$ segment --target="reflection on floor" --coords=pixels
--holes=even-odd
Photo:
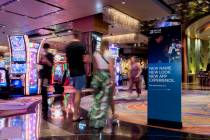
[[[87,119],[78,123],[72,123],[72,115],[70,111],[63,106],[62,98],[58,96],[50,98],[49,103],[49,109],[47,113],[45,112],[43,113],[40,104],[35,109],[35,113],[14,116],[0,119],[0,139],[21,140],[75,140],[136,140],[161,139],[159,140],[166,139],[174,140],[181,139],[206,139],[210,137],[206,136],[180,132],[157,128],[141,125],[129,123],[122,121],[117,121],[107,120],[107,127],[102,131],[104,132],[99,132],[88,127],[88,121]],[[129,107],[130,113],[133,113],[140,108],[138,105],[136,106],[134,105]],[[132,98],[135,98],[131,96],[127,100],[123,100],[124,103],[134,100],[140,102],[145,98],[142,97],[138,100]],[[87,111],[82,110],[81,112],[82,116],[87,117]],[[141,115],[142,113],[137,111],[137,115]],[[89,99],[89,97],[83,99],[83,104],[85,99]],[[122,103],[121,99],[117,99]],[[118,111],[123,109],[123,107],[118,110]]]
[[[186,90],[210,90],[210,86],[202,86],[198,83],[190,83],[192,84],[187,83],[183,83],[182,86],[183,89]]]
[[[210,135],[210,95],[209,91],[189,90],[183,90],[182,103],[182,116],[183,124],[184,128],[180,131],[202,134]],[[120,120],[133,123],[146,125],[147,123],[147,92],[145,91],[144,90],[140,98],[137,98],[137,95],[133,93],[132,95],[129,94],[125,91],[121,91],[116,94],[115,98],[116,108],[116,112],[118,113],[119,117]],[[82,108],[86,109],[86,110],[90,109],[91,104],[92,102],[92,98],[91,96],[87,96],[82,99]]]
[[[29,112],[36,112],[32,109],[35,108],[32,106],[36,106],[41,100],[41,96],[35,96],[31,97],[22,97],[14,99],[6,100],[4,100],[0,99],[0,117],[5,117],[13,115],[22,114]]]

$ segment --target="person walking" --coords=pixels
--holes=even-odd
[[[70,72],[70,76],[73,82],[73,85],[76,90],[74,104],[74,109],[72,121],[75,122],[83,120],[83,119],[80,115],[80,111],[81,93],[82,89],[86,88],[86,78],[85,67],[85,63],[88,63],[89,60],[86,54],[86,51],[85,46],[80,40],[80,33],[76,32],[73,35],[74,38],[72,42],[66,46],[66,53],[67,61]]]
[[[100,49],[100,51],[94,53],[94,67],[96,72],[94,73],[93,78],[91,83],[91,87],[95,90],[93,97],[94,101],[93,100],[93,104],[89,113],[90,121],[90,127],[92,127],[96,129],[103,129],[105,126],[109,107],[111,107],[112,112],[113,116],[115,116],[115,112],[113,98],[113,91],[115,83],[114,60],[108,48],[110,43],[106,41],[102,41]]]
[[[137,86],[136,87],[136,91],[138,95],[138,97],[139,97],[141,93],[140,82],[141,69],[137,61],[135,56],[131,57],[131,63],[129,75],[130,82],[129,89],[131,94],[133,90],[133,85]]]
[[[46,114],[48,111],[48,87],[50,83],[50,81],[52,77],[52,70],[54,62],[54,56],[53,54],[49,52],[50,45],[47,43],[46,42],[43,46],[43,52],[41,52],[40,61],[41,62],[39,62],[42,67],[43,68],[39,71],[39,75],[41,80],[41,87],[42,103],[42,109]],[[47,117],[46,115],[45,117]]]

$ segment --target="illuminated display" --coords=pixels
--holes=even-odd
[[[6,87],[7,86],[6,77],[6,71],[4,70],[0,70],[0,86],[5,86]]]
[[[26,56],[25,49],[26,49],[25,45],[24,36],[20,35],[16,35],[18,36],[10,36],[10,41],[12,52],[12,61],[17,61],[15,62],[22,61],[26,61]]]
[[[11,73],[14,74],[22,74],[26,73],[26,64],[12,64],[11,67]]]
[[[39,126],[40,124],[39,117],[38,115],[34,113],[35,114],[29,114],[22,116],[20,116],[10,117],[6,123],[5,124],[10,127],[16,127],[21,128],[21,133],[20,138],[13,138],[16,140],[16,139],[19,140],[19,139],[24,140],[37,140],[39,136]]]
[[[20,35],[16,36],[10,36],[11,46],[13,51],[25,51],[25,47],[24,36]]]
[[[65,55],[61,54],[57,55],[55,55],[55,62],[64,61],[65,61]]]
[[[65,54],[59,53],[61,54],[56,54],[55,57],[55,64],[53,68],[53,69],[52,84],[53,82],[60,83],[61,83],[63,78],[64,73],[67,68],[66,59]]]
[[[20,92],[18,90],[18,94],[29,95],[29,89],[28,91],[29,85],[29,78],[28,74],[29,70],[29,62],[30,58],[28,49],[29,47],[29,41],[28,36],[24,35],[12,35],[8,37],[10,46],[10,54],[11,52],[10,59],[10,78],[16,80],[16,82],[12,84],[16,84],[19,86],[15,86],[12,88],[16,88],[21,89]],[[16,90],[13,91],[16,92]],[[22,84],[17,84],[20,83]]]
[[[99,36],[95,34],[94,34],[91,36],[95,39],[96,43],[96,50],[99,51],[100,49],[102,38]]]
[[[118,57],[119,53],[119,48],[118,48],[113,45],[109,48],[109,49],[111,53],[114,57]]]
[[[63,70],[64,72],[63,67],[63,65],[62,64],[58,64],[57,66],[56,64],[55,71],[54,80],[57,81],[61,81],[63,76]]]
[[[5,118],[0,118],[0,129],[4,128],[5,126]]]
[[[37,93],[38,91],[38,76],[37,61],[38,50],[40,46],[40,44],[36,43],[31,43],[29,44],[30,50],[30,66],[29,81],[29,90],[30,94]]]
[[[14,52],[12,55],[12,61],[17,61],[15,62],[20,61],[26,61],[26,56],[25,58],[26,54],[25,51],[16,51],[18,52]]]
[[[0,63],[0,68],[5,68],[5,63],[6,62],[2,61]]]

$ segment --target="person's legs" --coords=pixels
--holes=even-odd
[[[133,80],[130,80],[129,83],[129,92],[132,93],[133,89]]]
[[[48,94],[47,90],[48,92],[47,88],[48,84],[48,80],[44,78],[44,79],[41,80],[41,90],[42,100],[42,104],[43,118],[46,119],[48,118]]]
[[[140,80],[136,80],[138,81],[135,81],[136,91],[138,95],[138,97],[139,97],[141,93],[140,84]]]
[[[144,77],[145,85],[145,90],[149,89],[148,88],[148,85],[147,76],[145,73],[143,76]]]
[[[79,118],[79,110],[81,99],[81,91],[77,90],[75,94],[74,107],[73,120],[75,120]]]
[[[113,87],[110,83],[110,79],[109,74],[104,72],[101,72],[96,75],[95,75],[91,84],[92,86],[95,90],[96,91],[93,97],[94,97],[93,104],[89,113],[90,117],[89,124],[89,126],[97,129],[101,129],[105,127],[108,113],[109,107],[111,106],[111,109],[114,109],[113,106],[114,107],[112,96],[113,91]]]
[[[113,96],[114,96],[115,89],[114,85],[113,87],[110,99],[110,104],[113,117],[114,117],[115,113],[115,108]]]
[[[74,104],[74,110],[73,117],[73,121],[79,119],[80,115],[79,117],[79,113],[81,98],[81,90],[85,88],[86,84],[86,77],[84,76],[76,76],[78,77],[74,77],[75,86],[76,90]]]

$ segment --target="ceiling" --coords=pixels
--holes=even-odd
[[[210,9],[210,1],[208,0],[159,0],[162,4],[169,8],[174,14],[179,14],[181,17],[182,22],[188,22],[195,18],[203,15],[209,13]]]
[[[210,15],[210,0],[156,0],[159,2],[166,7],[167,7],[168,10],[170,10],[171,14],[169,17],[163,18],[158,18],[151,20],[147,20],[142,23],[143,24],[143,28],[141,30],[142,33],[147,34],[148,34],[148,32],[151,28],[158,27],[158,23],[159,25],[160,21],[165,22],[171,22],[173,25],[173,23],[178,22],[182,25],[182,29],[186,29],[190,24],[201,18],[205,16]]]
[[[210,40],[210,15],[205,17],[204,17],[199,20],[198,20],[192,24],[186,29],[186,33],[189,37],[193,38],[197,38],[205,40]]]
[[[65,22],[70,21],[91,15],[102,13],[103,7],[107,6],[111,6],[133,17],[142,21],[144,20],[148,20],[159,17],[163,17],[169,15],[169,11],[165,8],[162,7],[160,3],[155,0],[95,0],[89,0],[85,2],[82,0],[0,0],[0,45],[7,45],[7,35],[12,34],[23,34],[28,33],[33,30],[38,29],[45,27],[52,27],[56,24]],[[122,1],[124,2],[122,5]]]

